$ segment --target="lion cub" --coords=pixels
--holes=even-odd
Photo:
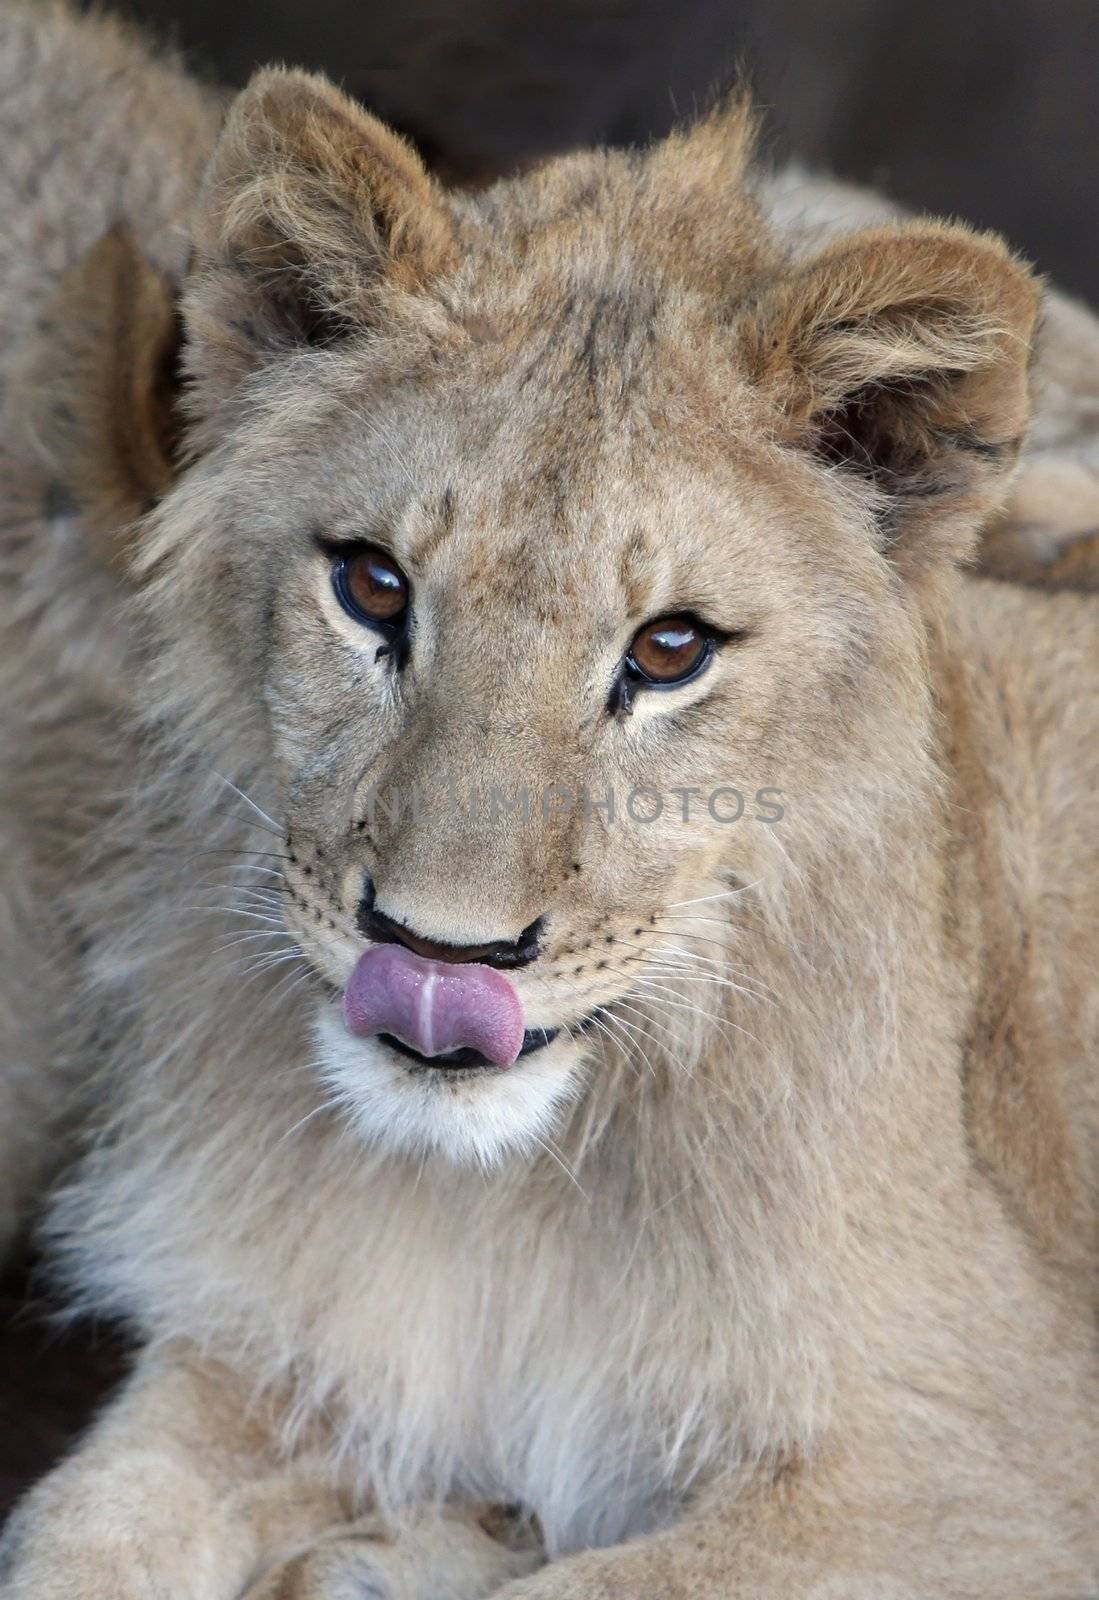
[[[5,150],[3,517],[2,1214],[9,1226],[84,1129],[46,1228],[75,1301],[127,1315],[146,1343],[134,1376],[81,1446],[19,1509],[2,1542],[2,1600],[477,1600],[1086,1599],[1099,1584],[1096,1286],[1099,675],[1095,600],[975,578],[962,567],[996,526],[1026,434],[1039,288],[998,239],[926,220],[843,225],[840,205],[751,177],[749,114],[737,104],[646,152],[578,154],[472,198],[443,192],[404,143],[321,78],[266,71],[225,110],[112,24],[14,3],[0,11]],[[1060,558],[1055,533],[1089,526],[1088,432],[1038,423],[1077,455],[1006,524],[1010,563]],[[1091,372],[1058,341],[1063,416]]]

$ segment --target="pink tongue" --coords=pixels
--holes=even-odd
[[[524,1039],[523,1006],[511,983],[501,973],[485,965],[444,963],[423,958],[397,944],[384,944],[365,951],[352,972],[344,994],[344,1016],[350,1032],[361,1037],[388,1032],[425,1056],[435,1056],[466,1045],[478,1051],[492,1062],[503,1067],[516,1060]]]

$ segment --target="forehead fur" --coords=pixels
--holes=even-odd
[[[415,455],[418,498],[433,504],[453,486],[433,479],[433,459],[462,456],[484,502],[495,474],[505,478],[510,523],[540,526],[568,496],[581,510],[598,488],[593,474],[611,469],[653,486],[661,459],[712,471],[728,453],[732,417],[763,423],[767,404],[741,382],[732,319],[782,258],[756,205],[747,176],[753,129],[747,104],[736,100],[703,123],[647,152],[594,151],[570,156],[476,196],[431,197],[420,183],[404,199],[415,210],[436,204],[456,232],[445,268],[416,279],[382,272],[371,288],[373,311],[344,337],[300,352],[300,361],[257,371],[250,386],[251,414],[271,450],[331,449],[352,412],[387,430],[379,452],[400,499],[407,499],[408,477],[393,457]],[[200,274],[189,298],[197,340],[191,361],[209,365],[207,278]],[[402,212],[392,219],[392,249],[409,248],[412,233]],[[368,188],[371,173],[342,164],[336,181]],[[425,433],[433,439],[428,461],[416,448]],[[427,527],[420,549],[436,544],[438,533]],[[259,205],[257,181],[251,181],[250,205]],[[345,202],[351,211],[366,204],[365,196]]]
[[[701,294],[724,304],[758,277],[775,255],[745,180],[753,137],[748,103],[735,100],[704,122],[647,152],[590,152],[562,159],[475,197],[446,195],[429,179],[409,146],[318,79],[267,72],[237,100],[211,167],[197,235],[196,271],[186,299],[194,340],[203,350],[192,366],[199,414],[252,367],[257,352],[297,343],[326,347],[368,329],[371,341],[399,346],[402,363],[461,330],[510,354],[524,344],[533,365],[546,327],[578,330],[585,365],[592,376],[645,329],[661,296]],[[206,396],[214,364],[215,394]]]
[[[501,269],[520,268],[528,285],[545,279],[617,289],[640,284],[693,288],[723,302],[776,262],[776,251],[747,181],[754,125],[746,101],[735,101],[689,131],[677,134],[649,151],[589,151],[553,161],[531,175],[499,184],[484,194],[459,201],[464,226],[463,244]]]

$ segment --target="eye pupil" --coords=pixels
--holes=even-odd
[[[686,617],[671,617],[656,620],[642,628],[634,638],[627,660],[627,667],[643,681],[668,684],[681,681],[692,675],[708,657],[711,643],[710,637],[697,623]]]
[[[392,559],[378,547],[366,546],[340,558],[334,571],[334,580],[337,594],[348,611],[360,621],[393,624],[399,622],[409,603],[409,586],[407,578]]]

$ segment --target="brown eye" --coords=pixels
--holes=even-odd
[[[379,625],[387,629],[400,627],[408,608],[410,590],[407,578],[390,556],[376,546],[367,545],[339,557],[333,568],[333,585],[337,596],[346,611],[357,620],[369,625]]]
[[[626,659],[626,670],[642,683],[668,686],[686,681],[702,670],[713,656],[713,635],[689,617],[673,616],[655,620],[637,632]]]

